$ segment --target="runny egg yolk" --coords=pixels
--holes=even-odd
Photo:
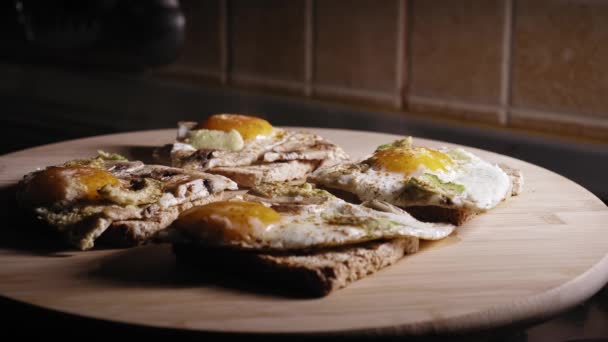
[[[101,200],[98,189],[106,185],[120,185],[119,180],[109,172],[96,168],[80,166],[70,166],[68,167],[50,167],[36,174],[33,179],[29,182],[26,191],[33,202],[37,204],[50,204],[58,201],[65,200],[82,199],[92,201]]]
[[[239,132],[244,140],[251,140],[259,136],[268,136],[272,134],[273,128],[269,122],[263,119],[257,117],[234,114],[218,114],[209,117],[206,121],[201,124],[199,128],[203,129],[218,130],[228,132],[233,129]]]
[[[276,211],[261,204],[253,202],[225,201],[220,201],[192,208],[182,213],[179,218],[175,221],[174,226],[190,235],[197,236],[201,236],[211,240],[227,242],[232,241],[251,241],[261,231],[268,229],[270,225],[280,220],[280,216]]]
[[[433,171],[446,171],[453,163],[451,157],[444,153],[433,149],[421,147],[413,147],[411,148],[391,148],[376,152],[371,159],[373,166],[386,171],[402,173],[408,176],[415,172],[421,167]]]

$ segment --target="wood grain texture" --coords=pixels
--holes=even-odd
[[[19,244],[18,238],[5,239],[0,245],[0,295],[58,311],[106,320],[160,327],[218,332],[282,333],[297,334],[391,334],[410,335],[463,332],[503,326],[518,322],[544,318],[581,303],[608,282],[608,241],[605,237],[608,226],[608,210],[602,202],[582,187],[548,170],[511,158],[470,148],[489,161],[505,163],[523,171],[526,181],[523,194],[509,200],[485,215],[481,215],[459,228],[455,234],[444,240],[423,246],[420,252],[406,257],[396,264],[321,299],[301,299],[278,296],[233,280],[222,280],[178,266],[168,246],[160,245],[125,249],[80,251],[60,250],[44,245],[38,233],[24,234],[31,226],[14,221],[4,226],[5,231],[15,231],[14,236],[29,236],[28,244]],[[99,149],[121,153],[136,158],[147,156],[152,147],[173,141],[174,129],[95,137],[39,147],[0,157],[0,181],[5,193],[26,173],[34,169],[78,157],[90,157]],[[341,145],[354,157],[360,157],[396,137],[392,135],[341,130],[310,129]],[[434,146],[445,144],[416,138],[415,144]]]

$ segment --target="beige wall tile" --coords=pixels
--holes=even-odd
[[[304,0],[294,0],[290,1],[274,0],[254,1],[236,0],[230,2],[231,60],[231,70],[234,74],[259,75],[275,79],[297,81],[304,81],[304,76],[305,4]]]
[[[456,99],[460,101],[468,101],[487,104],[499,104],[500,92],[504,14],[504,2],[500,0],[412,0],[410,10],[410,50],[411,62],[409,87],[412,94],[429,97]]]
[[[220,54],[219,15],[219,0],[181,0],[180,4],[185,15],[186,19],[186,40],[179,59],[178,64],[182,66],[218,71],[219,73],[221,66]]]
[[[562,112],[570,112],[580,116],[602,117],[608,118],[608,55],[608,2],[583,0],[575,1],[543,1],[520,1],[516,2],[513,60],[513,76],[512,101],[514,106]]]
[[[315,2],[315,30],[314,49],[315,53],[314,82],[318,84],[393,93],[397,91],[396,82],[397,72],[396,68],[398,20],[398,1],[353,0],[324,0]]]

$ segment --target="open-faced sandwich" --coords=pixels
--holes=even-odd
[[[402,210],[387,203],[377,201],[372,206],[382,211],[344,201],[323,190],[316,189],[310,184],[293,185],[282,183],[258,185],[242,197],[195,207],[183,212],[171,226],[158,234],[160,241],[173,242],[175,252],[180,260],[198,265],[204,270],[220,270],[240,275],[250,274],[259,279],[270,280],[277,287],[298,290],[301,295],[322,296],[397,262],[403,255],[417,252],[419,239],[437,240],[448,236],[455,228],[450,224],[420,222]]]
[[[178,217],[179,213],[196,205],[201,205],[214,201],[224,199],[225,194],[224,190],[237,190],[237,185],[228,178],[193,170],[187,170],[157,165],[146,165],[139,161],[129,161],[119,155],[100,152],[99,156],[89,159],[73,160],[57,166],[52,166],[27,174],[20,183],[17,197],[20,205],[54,228],[72,245],[83,250],[92,248],[98,238],[108,246],[133,246],[147,241],[152,235],[166,227]]]
[[[315,134],[299,131],[286,130],[273,127],[268,121],[257,117],[235,114],[219,114],[208,117],[203,123],[189,122],[179,122],[176,142],[157,150],[155,156],[160,163],[168,163],[172,166],[192,170],[197,170],[224,175],[232,179],[242,187],[251,187],[261,183],[304,180],[309,173],[323,166],[327,166],[348,159],[346,153],[338,146]]]
[[[157,159],[165,157],[172,166],[147,165],[139,161],[129,161],[118,155],[101,152],[94,158],[70,161],[27,174],[20,183],[17,196],[20,204],[65,237],[69,243],[81,249],[90,249],[97,243],[112,246],[132,246],[150,241],[171,243],[179,261],[196,264],[204,269],[262,278],[282,288],[292,288],[302,295],[322,296],[375,272],[418,250],[419,240],[436,240],[444,238],[473,215],[492,209],[522,189],[523,177],[519,171],[490,163],[461,148],[433,148],[413,146],[411,137],[378,147],[373,154],[361,161],[349,163],[346,153],[338,146],[315,134],[274,128],[265,119],[229,113],[210,116],[204,123],[180,122],[176,142],[154,152]],[[237,191],[239,185],[247,191]]]
[[[344,163],[316,171],[309,177],[309,181],[331,191],[337,191],[358,201],[367,201],[380,200],[404,209],[420,220],[435,222],[448,222],[458,225],[462,224],[476,214],[481,213],[493,208],[510,196],[520,194],[523,184],[523,176],[518,170],[492,164],[461,148],[433,148],[413,146],[411,137],[388,144],[379,146],[371,156],[359,162]]]

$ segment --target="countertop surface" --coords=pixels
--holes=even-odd
[[[107,249],[79,252],[48,243],[49,251],[39,248],[27,248],[28,244],[48,242],[31,231],[28,217],[7,222],[4,247],[0,246],[1,275],[0,294],[47,308],[102,320],[164,328],[219,333],[294,334],[298,336],[414,336],[434,334],[459,334],[517,327],[569,309],[585,301],[608,281],[608,240],[603,239],[608,208],[588,191],[561,176],[525,162],[496,154],[467,148],[484,159],[522,170],[525,180],[524,192],[461,226],[448,238],[431,244],[401,262],[321,299],[307,299],[261,294],[257,291],[211,284],[176,266],[168,246],[154,245],[128,249]],[[174,128],[102,136],[49,145],[0,157],[0,186],[11,189],[24,173],[41,165],[55,165],[68,159],[86,157],[102,150],[144,160],[151,159],[142,152],[174,139]],[[362,131],[308,128],[343,147],[350,156],[357,159],[369,154],[369,149],[400,137]],[[426,146],[444,146],[443,142],[419,139],[414,142]],[[554,256],[560,254],[569,256],[556,263]],[[561,193],[551,194],[553,188],[561,188]]]
[[[203,114],[223,111],[230,112],[264,112],[269,119],[281,125],[336,127],[371,130],[413,135],[421,137],[442,140],[481,148],[526,160],[562,174],[584,186],[606,202],[607,189],[601,175],[608,174],[608,149],[604,146],[549,140],[539,137],[515,136],[510,133],[456,127],[415,119],[409,119],[317,104],[297,104],[277,98],[259,97],[255,95],[224,93],[219,96],[215,91],[203,94],[201,102],[208,104],[181,116],[177,112],[163,117],[157,113],[135,116],[133,107],[122,117],[118,113],[121,105],[117,104],[112,109],[91,107],[86,109],[80,105],[14,95],[0,95],[4,113],[1,119],[1,154],[47,143],[94,135],[143,129],[168,128],[176,121],[182,119],[192,119]],[[87,331],[95,331],[95,336],[101,338],[119,335],[126,338],[140,338],[170,336],[179,336],[187,340],[195,336],[168,330],[147,329],[125,325],[99,322],[48,311],[3,298],[0,302],[0,310],[4,313],[9,313],[5,326],[21,335],[51,333],[60,331],[67,336],[77,338]],[[608,338],[608,291],[605,287],[590,299],[579,306],[550,320],[514,331],[500,332],[493,336],[473,337],[477,339],[496,341],[566,341]],[[194,101],[190,106],[196,106],[201,103]],[[144,112],[150,107],[146,106],[140,112]],[[26,327],[37,327],[34,331]]]

